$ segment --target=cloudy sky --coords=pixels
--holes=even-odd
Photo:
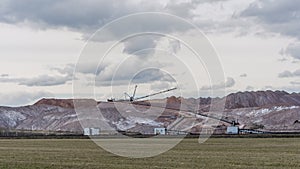
[[[0,54],[1,58],[0,67],[0,105],[20,105],[29,104],[43,97],[69,98],[73,96],[73,74],[75,67],[77,72],[75,81],[83,81],[82,86],[95,86],[96,98],[102,101],[111,96],[122,97],[124,91],[132,91],[133,84],[140,84],[138,89],[139,95],[146,94],[174,86],[180,87],[182,95],[186,97],[197,97],[194,90],[199,89],[201,97],[208,96],[210,89],[226,88],[226,93],[250,90],[285,90],[289,92],[300,92],[300,1],[296,0],[189,0],[178,1],[110,0],[42,0],[28,0],[24,1],[10,0],[1,0],[0,5]],[[160,12],[177,16],[194,25],[207,37],[218,55],[221,67],[224,74],[224,81],[210,83],[210,79],[206,72],[212,65],[203,65],[193,62],[191,53],[181,40],[185,39],[186,44],[203,38],[187,26],[182,24],[175,19],[167,19],[163,17],[137,17],[113,27],[99,37],[95,31],[123,16],[144,12]],[[141,32],[163,31],[164,37],[153,34],[144,34],[140,36],[133,36],[126,39],[123,36],[132,31]],[[118,44],[112,48],[103,61],[83,57],[98,53],[105,53],[118,40]],[[177,38],[169,38],[164,35],[172,33]],[[85,98],[84,88],[80,94]],[[191,65],[183,66],[185,62],[190,62]],[[194,79],[196,85],[190,85]],[[192,76],[189,71],[195,72]]]

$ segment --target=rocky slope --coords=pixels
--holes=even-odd
[[[199,131],[204,127],[210,127],[227,126],[231,124],[225,122],[238,119],[241,128],[255,128],[263,130],[300,130],[300,93],[289,93],[282,91],[259,91],[255,92],[241,92],[230,94],[227,97],[214,99],[218,102],[225,101],[225,108],[224,112],[217,112],[225,120],[221,122],[215,121],[213,126],[208,126],[207,120],[211,118],[206,117],[213,113],[208,111],[212,98],[200,98],[196,99],[192,98],[187,99],[173,96],[166,99],[145,101],[141,101],[134,104],[120,103],[112,103],[91,101],[98,106],[94,109],[84,108],[81,114],[74,111],[73,99],[43,99],[32,105],[14,108],[8,107],[0,107],[0,128],[5,129],[45,130],[60,131],[82,131],[82,127],[94,126],[104,130],[110,130],[114,129],[121,130],[132,130],[138,132],[147,133],[151,132],[154,127],[165,127],[171,130],[190,131]],[[178,111],[179,108],[189,111]],[[190,112],[196,112],[196,115]]]

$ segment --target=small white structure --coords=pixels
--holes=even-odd
[[[84,128],[84,135],[88,135],[86,136],[90,135],[90,128]]]
[[[229,126],[228,128],[227,126],[227,130],[226,133],[229,134],[238,134],[239,132],[239,130],[237,126]]]
[[[84,135],[90,136],[91,134],[93,136],[101,134],[100,133],[100,129],[98,128],[84,128]]]
[[[166,128],[154,128],[154,134],[159,135],[165,135],[166,133]]]
[[[95,135],[99,135],[100,133],[100,129],[98,128],[91,128],[91,133],[90,134],[94,136]]]

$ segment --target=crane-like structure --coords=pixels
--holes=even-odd
[[[125,94],[125,99],[115,100],[117,99],[110,98],[112,99],[107,99],[108,102],[116,102],[127,101],[131,102],[139,100],[153,96],[164,93],[174,90],[178,89],[176,87],[169,89],[161,91],[147,95],[138,97],[137,98],[135,97],[137,88],[137,85],[135,85],[134,91],[132,96],[130,96],[127,92],[123,93]]]
[[[124,96],[128,96],[130,102],[134,101],[134,98],[136,93],[137,85],[135,85],[135,88],[132,96],[130,96],[127,92],[123,93],[126,95]]]
[[[151,94],[139,97],[134,99],[134,100],[138,100],[150,97],[156,95],[168,92],[174,90],[178,89],[175,87],[173,88],[169,89],[158,92]]]

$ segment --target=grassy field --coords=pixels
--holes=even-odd
[[[189,168],[223,168],[221,169],[231,168],[300,168],[300,138],[212,138],[202,144],[198,144],[197,139],[184,139],[181,143],[171,150],[158,156],[149,158],[137,159],[119,157],[103,150],[96,145],[89,139],[4,139],[0,140],[0,168],[121,168],[132,168],[136,169],[153,168],[180,168],[184,169]]]

